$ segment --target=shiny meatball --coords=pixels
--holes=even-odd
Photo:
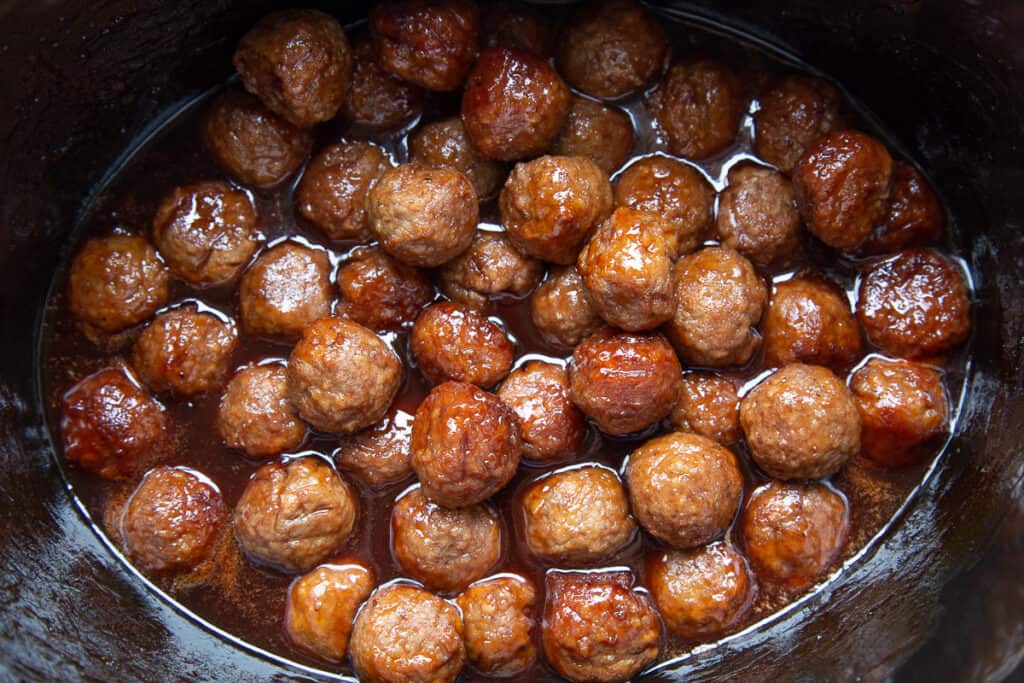
[[[517,164],[507,180],[499,201],[502,223],[514,245],[525,254],[553,263],[566,264],[574,262],[583,243],[593,229],[611,213],[612,194],[607,175],[590,160],[577,157],[546,156],[526,163]]]
[[[893,167],[888,205],[884,219],[874,230],[862,246],[863,251],[870,254],[894,252],[904,248],[924,245],[939,240],[942,235],[944,219],[943,211],[938,199],[928,182],[912,165],[896,161]]]
[[[499,163],[483,157],[471,141],[460,118],[454,117],[424,125],[409,137],[409,161],[428,167],[445,167],[460,171],[470,179],[480,200],[487,200],[497,194],[505,174],[505,167]]]
[[[766,365],[777,367],[796,362],[823,365],[839,370],[847,369],[862,356],[862,345],[859,328],[844,292],[828,282],[815,276],[802,276],[775,284],[762,326],[764,341],[764,360]]]
[[[339,304],[339,313],[369,328],[379,332],[399,330],[412,324],[419,312],[435,298],[434,287],[424,272],[400,262],[377,247],[363,247],[351,252],[337,272],[337,282],[341,297]]]
[[[464,621],[464,636],[468,659],[480,673],[495,676],[509,676],[526,672],[536,660],[536,649],[533,642],[535,623],[533,613],[536,596],[535,588],[529,580],[517,575],[505,574],[478,581],[457,597],[456,602],[462,613]]]
[[[520,2],[506,2],[502,0],[483,3],[481,21],[482,32],[481,41],[483,47],[500,47],[528,51],[546,57],[550,50],[549,22],[542,16],[541,12],[527,4]]]
[[[606,173],[611,174],[627,161],[633,146],[633,129],[631,120],[623,111],[579,96],[573,96],[567,120],[552,148],[554,154],[565,156],[579,156],[588,158]]]
[[[733,444],[740,439],[739,410],[739,398],[736,384],[727,378],[710,373],[692,372],[683,375],[679,399],[671,413],[671,424],[679,431],[701,435],[723,445]]]
[[[339,662],[344,660],[354,619],[359,606],[368,598],[375,584],[374,572],[361,563],[341,561],[321,565],[304,575],[297,577],[289,587],[284,620],[286,632],[293,644],[326,660]]]
[[[412,415],[400,410],[394,410],[389,416],[376,425],[359,432],[346,438],[334,454],[334,458],[337,465],[355,474],[372,487],[380,487],[402,479],[411,474],[410,455],[412,420]]]
[[[757,264],[766,265],[784,261],[796,251],[799,245],[800,219],[791,182],[783,175],[772,169],[751,164],[741,164],[732,168],[728,174],[729,186],[721,193],[716,228],[721,242]]]
[[[342,114],[350,121],[378,130],[398,127],[415,117],[422,110],[423,90],[418,86],[398,78],[381,66],[371,39],[362,39],[353,44],[353,77],[342,107]]]
[[[807,149],[823,136],[842,126],[842,119],[839,112],[840,100],[839,92],[830,84],[820,79],[801,75],[790,75],[776,82],[758,98],[760,107],[754,115],[755,131],[754,149],[759,157],[787,173],[791,172]]]
[[[516,414],[496,397],[470,384],[462,382],[445,382],[432,390],[416,410],[411,443],[411,463],[421,483],[424,496],[445,507],[457,508],[481,502],[505,486],[515,473],[522,453],[521,429]]]
[[[442,290],[450,298],[477,310],[485,308],[491,295],[508,295],[514,297],[521,297],[527,294],[536,286],[543,274],[543,267],[541,263],[518,252],[504,233],[479,230],[468,250],[443,266],[440,272]]]
[[[281,453],[298,449],[305,439],[307,430],[290,401],[287,392],[287,374],[284,366],[277,363],[247,367],[236,374],[229,383],[220,401],[217,426],[221,437],[228,446],[242,451],[250,458],[269,458]]]
[[[567,372],[561,366],[541,361],[530,361],[508,375],[497,393],[498,397],[518,415],[522,428],[524,457],[539,461],[559,461],[573,456],[582,448],[586,434],[586,427],[582,414],[572,402]]]
[[[792,364],[784,367],[756,386],[740,403],[740,421],[753,459],[761,469],[776,479],[812,479],[828,477],[838,471],[848,459],[860,451],[861,420],[848,387],[827,368],[812,365]]]
[[[548,344],[572,348],[603,325],[603,321],[597,313],[583,283],[582,278],[575,266],[564,266],[553,269],[543,283],[535,290],[530,299],[531,320],[537,331]]]
[[[288,241],[279,244],[261,254],[241,278],[239,292],[239,307],[242,326],[249,335],[268,337],[282,337],[289,340],[298,339],[306,325],[320,318],[330,315],[333,297],[330,279],[332,267],[326,251],[307,247],[295,242]]]
[[[515,347],[502,328],[482,315],[456,303],[440,302],[429,307],[417,318],[410,336],[410,350],[421,374],[434,385],[449,379],[472,383],[485,388],[493,386],[508,374],[515,358]]]

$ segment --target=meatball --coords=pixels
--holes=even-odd
[[[370,228],[383,249],[396,258],[410,265],[422,267],[435,267],[447,262],[467,249],[472,242],[479,218],[478,200],[471,181],[461,172],[445,168],[433,169],[414,164],[404,164],[385,172],[368,194],[366,209]]]
[[[860,452],[861,421],[853,397],[845,384],[825,367],[792,363],[784,367],[756,386],[740,403],[740,421],[753,459],[762,470],[777,479],[812,479],[828,477],[838,471],[848,459]]]
[[[613,435],[623,435],[639,431],[655,424],[670,413],[679,396],[681,377],[681,368],[677,357],[670,344],[660,334],[627,333],[605,328],[587,338],[575,348],[569,368],[573,401],[603,432]]]
[[[646,593],[633,589],[634,579],[630,571],[611,570],[592,573],[550,571],[546,577],[546,594],[542,632],[542,642],[547,661],[564,677],[575,682],[612,683],[629,680],[657,658],[660,650],[661,628],[658,615]]]
[[[495,676],[510,676],[526,672],[536,660],[536,650],[533,640],[535,621],[533,614],[536,592],[532,582],[518,575],[506,574],[485,579],[473,584],[455,600],[464,618],[464,637],[468,659],[480,673]]]
[[[515,249],[505,234],[480,230],[467,250],[443,266],[440,272],[442,290],[450,298],[476,309],[483,309],[487,304],[491,295],[525,296],[536,286],[543,274],[543,265],[538,261],[523,255]]]
[[[421,374],[433,385],[449,379],[472,383],[485,388],[493,386],[508,374],[515,359],[515,347],[502,328],[482,315],[453,302],[439,302],[424,310],[417,319],[412,329],[409,342],[411,352]]]
[[[262,564],[287,572],[302,572],[308,570],[338,550],[348,539],[353,529],[357,512],[356,498],[344,480],[327,463],[315,456],[308,456],[285,462],[275,462],[262,466],[252,476],[237,503],[234,513],[234,528],[236,538],[249,557]]]
[[[601,327],[603,323],[595,310],[589,294],[584,286],[582,278],[575,266],[564,266],[553,269],[530,298],[531,321],[543,340],[550,345],[572,348]]]
[[[818,579],[837,558],[846,542],[849,519],[847,503],[842,495],[822,484],[801,484],[773,482],[755,490],[742,513],[739,526],[749,558],[759,579],[793,588],[803,588]]]
[[[334,117],[343,103],[352,78],[352,57],[350,45],[340,24],[332,17],[316,10],[296,9],[272,13],[263,17],[240,41],[233,60],[246,89],[260,98],[268,108],[299,127],[308,128]]]
[[[854,250],[860,246],[883,219],[888,205],[892,170],[892,160],[885,145],[868,135],[854,130],[844,130],[830,133],[811,146],[793,169],[793,186],[798,207],[808,231],[828,246],[843,250]]]
[[[337,562],[322,565],[295,579],[289,587],[284,618],[286,631],[292,643],[301,648],[329,661],[340,662],[344,660],[354,619],[359,606],[368,598],[375,584],[374,572],[362,564],[354,562]]]
[[[522,454],[521,428],[516,414],[496,397],[468,383],[451,381],[435,387],[417,409],[413,426],[411,446],[411,464],[421,483],[423,494],[437,504],[452,508],[464,507],[481,502],[505,486],[515,474]]]
[[[563,80],[544,58],[526,51],[503,48],[488,48],[483,51],[469,76],[461,103],[462,119],[470,139],[485,157],[505,161],[514,161],[538,156],[549,150],[566,121],[570,106],[570,91]]]
[[[434,286],[423,271],[400,262],[377,247],[363,247],[351,252],[337,272],[337,282],[340,293],[339,313],[369,328],[379,332],[400,330],[412,324],[419,312],[435,298]]]
[[[72,261],[68,278],[67,300],[69,309],[85,335],[93,341],[100,341],[108,335],[115,334],[147,320],[169,301],[169,278],[167,269],[159,259],[155,250],[143,236],[112,235],[107,237],[91,240],[80,249]]]
[[[782,262],[794,254],[799,245],[800,219],[791,182],[776,170],[750,164],[733,166],[728,175],[729,186],[721,193],[716,227],[718,236],[724,246],[730,247],[755,263],[765,265]]]
[[[393,413],[376,425],[346,438],[334,455],[335,462],[339,466],[352,472],[372,487],[377,488],[401,480],[411,473],[410,456],[411,434],[413,415],[396,409]]]
[[[552,153],[564,156],[579,156],[591,159],[604,173],[611,174],[628,160],[633,145],[633,129],[631,120],[623,111],[579,96],[573,96],[567,120],[552,148]]]
[[[287,373],[289,398],[302,418],[321,431],[351,433],[372,425],[384,417],[401,384],[402,364],[395,352],[371,331],[355,322],[333,317],[319,320],[307,326],[302,337],[292,350]]]
[[[229,447],[241,450],[249,457],[258,459],[272,457],[281,453],[298,449],[305,440],[307,429],[289,400],[287,392],[287,373],[284,366],[277,363],[247,367],[236,374],[229,383],[220,401],[217,426],[222,439]]]
[[[877,264],[861,279],[857,305],[857,316],[869,340],[886,352],[901,357],[918,358],[942,354],[966,340],[970,327],[970,305],[966,284],[959,269],[936,252],[928,249],[914,249],[901,252],[892,259]]]
[[[723,445],[733,444],[740,439],[739,410],[739,398],[737,388],[734,382],[724,377],[710,373],[692,372],[683,375],[679,399],[671,411],[671,424],[680,431],[701,435]]]
[[[823,136],[842,126],[839,92],[830,84],[820,79],[801,75],[791,75],[781,79],[760,95],[758,111],[754,115],[755,135],[754,148],[758,156],[787,173],[791,172],[807,149]]]
[[[353,46],[353,72],[352,81],[342,106],[342,113],[348,120],[377,130],[396,128],[414,118],[422,110],[423,90],[418,86],[398,78],[383,68],[379,62],[372,41],[367,38],[355,42]]]
[[[874,230],[862,246],[862,250],[871,254],[877,254],[897,251],[906,247],[919,246],[939,240],[942,235],[944,219],[943,211],[938,199],[928,182],[913,166],[897,161],[893,167],[888,205],[884,219]]]
[[[483,4],[481,20],[482,34],[481,41],[483,48],[498,47],[529,51],[541,56],[548,56],[550,48],[549,22],[536,10],[529,5],[519,2],[506,2],[502,0],[497,0]]]
[[[483,157],[471,141],[460,118],[454,117],[424,125],[409,137],[409,160],[426,167],[449,168],[462,172],[471,181],[480,200],[487,200],[497,194],[505,174],[505,168],[502,164]]]
[[[320,318],[330,315],[333,296],[330,278],[332,267],[326,251],[307,247],[295,242],[288,241],[279,244],[261,254],[241,278],[239,290],[239,309],[242,326],[249,335],[269,337],[282,337],[289,340],[298,339],[306,325]]]
[[[815,276],[800,276],[775,285],[762,326],[765,364],[770,367],[778,367],[792,363],[807,363],[827,366],[837,370],[847,369],[862,356],[862,345],[859,328],[844,293],[832,284]]]
[[[586,426],[582,415],[572,401],[567,371],[559,365],[536,360],[528,362],[510,374],[502,384],[496,395],[518,415],[522,428],[524,457],[534,460],[547,462],[563,460],[573,456],[582,448],[586,435]]]
[[[675,310],[667,330],[685,363],[695,365],[717,367],[743,365],[750,359],[760,340],[755,327],[761,318],[767,295],[767,289],[749,261],[733,250],[721,247],[709,247],[680,259],[676,264],[675,279]]]
[[[886,467],[898,467],[918,462],[930,453],[929,449],[947,430],[948,406],[940,372],[934,368],[906,361],[874,358],[852,375],[850,386],[862,420],[862,453],[874,463]]]
[[[522,496],[523,538],[532,553],[548,562],[568,562],[575,565],[592,564],[605,561],[629,543],[635,537],[637,526],[631,514],[627,497],[619,478],[614,471],[598,465],[582,465],[560,470],[543,477],[529,487]]]
[[[248,263],[259,244],[257,212],[248,195],[225,182],[209,181],[176,188],[159,206],[153,222],[153,236],[156,247],[174,274],[192,284],[201,286],[221,284],[235,278]]]
[[[502,222],[512,243],[526,255],[562,265],[574,262],[582,245],[593,229],[610,214],[612,207],[612,194],[607,175],[592,161],[578,157],[545,156],[529,162],[516,165],[502,190],[499,201]]]

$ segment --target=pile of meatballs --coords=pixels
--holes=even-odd
[[[182,591],[211,580],[232,551],[268,571],[294,574],[282,623],[295,646],[328,662],[346,662],[367,681],[452,681],[468,665],[483,675],[521,675],[542,660],[571,681],[623,681],[657,661],[667,636],[708,641],[745,625],[760,584],[800,589],[823,579],[841,555],[850,529],[848,502],[827,480],[854,459],[880,469],[909,466],[933,455],[950,423],[942,366],[969,333],[969,292],[960,269],[933,247],[943,233],[943,210],[924,177],[869,134],[850,128],[835,87],[805,74],[760,77],[725,58],[698,58],[672,51],[660,22],[634,1],[612,0],[583,5],[557,30],[529,7],[464,0],[384,0],[370,12],[367,30],[351,38],[331,15],[293,9],[265,16],[242,39],[233,58],[242,84],[220,94],[202,117],[202,143],[225,175],[169,189],[148,226],[91,239],[78,250],[69,269],[66,302],[81,334],[111,355],[110,366],[81,380],[64,393],[60,424],[65,458],[77,468],[128,486],[107,524],[132,563]],[[251,479],[231,510],[210,477],[175,463],[175,428],[166,405],[220,395],[217,429],[224,443],[255,464]],[[360,492],[405,479],[412,484],[390,505],[389,546],[405,577],[379,585],[372,564],[345,551],[361,520]],[[324,244],[288,238],[266,243],[255,197],[295,180],[294,210]],[[367,130],[408,130],[406,163],[370,141],[345,138],[315,149],[314,126],[340,119]],[[809,247],[860,268],[857,291],[850,296],[822,273],[790,268]],[[527,356],[494,311],[519,300],[551,357]],[[731,151],[748,114],[753,118],[753,154],[729,167],[719,194],[697,164]],[[548,569],[542,587],[518,573],[497,573],[510,542],[521,543]],[[520,471],[556,464],[524,488],[508,527],[491,501]],[[597,435],[637,442],[618,470],[583,458]],[[285,343],[287,358],[235,366],[231,361],[249,338]],[[408,375],[417,374],[432,388],[407,422],[391,409]],[[606,563],[640,534],[651,541],[642,574]],[[642,149],[623,101],[638,103],[653,125],[655,153]],[[205,288],[236,287],[236,310],[225,313],[202,303]],[[424,101],[454,92],[460,114],[426,121]],[[300,453],[311,433],[339,435],[340,448],[328,457]],[[744,471],[755,469],[771,480],[750,491]],[[481,207],[496,204],[500,227],[481,221]],[[741,388],[735,370],[766,370]]]

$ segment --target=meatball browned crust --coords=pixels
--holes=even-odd
[[[846,370],[863,355],[860,330],[844,292],[831,283],[818,277],[805,275],[775,284],[761,330],[764,338],[764,363],[770,367],[779,367],[796,362],[823,365],[838,370]]]
[[[484,157],[469,138],[462,120],[457,116],[423,125],[409,137],[409,161],[428,167],[447,167],[464,173],[471,181],[480,200],[487,200],[497,194],[505,174],[505,168],[502,164]]]
[[[441,268],[440,275],[442,289],[448,297],[476,309],[485,308],[491,295],[525,296],[536,286],[544,272],[543,266],[538,260],[525,256],[515,249],[505,233],[478,230],[476,237],[468,249]]]
[[[546,278],[530,297],[530,314],[533,325],[546,343],[571,349],[603,325],[603,321],[597,313],[583,283],[582,278],[575,266],[554,267]]]
[[[350,252],[347,259],[338,269],[337,282],[341,297],[337,312],[377,332],[400,330],[412,324],[421,310],[434,300],[436,294],[433,284],[423,271],[394,259],[378,247],[360,247]]]
[[[357,610],[370,594],[375,584],[374,572],[361,563],[340,560],[318,566],[308,573],[296,578],[289,587],[284,618],[285,629],[292,643],[329,661],[339,662],[344,660],[348,648],[349,637]]]
[[[383,486],[402,479],[411,474],[410,458],[412,419],[410,414],[393,408],[391,414],[376,425],[345,438],[333,456],[337,465],[353,473],[374,488]]]
[[[250,458],[269,458],[284,452],[296,450],[305,440],[307,430],[288,398],[286,369],[283,365],[275,363],[247,367],[238,372],[230,381],[220,401],[217,424],[220,435],[229,447],[241,450]]]
[[[792,256],[799,246],[800,218],[792,185],[786,177],[775,170],[751,164],[740,164],[729,170],[729,184],[720,195],[716,230],[723,245],[732,248],[755,263],[765,265],[781,262]]]
[[[330,315],[333,296],[330,278],[332,267],[326,251],[304,246],[296,242],[286,241],[263,252],[242,276],[239,288],[239,309],[242,326],[248,334],[266,337],[281,337],[288,340],[298,339],[306,325],[316,320]]]
[[[840,94],[831,84],[820,79],[801,75],[789,75],[772,84],[758,99],[760,107],[754,115],[755,131],[754,147],[758,156],[787,173],[791,172],[807,149],[823,136],[840,127],[843,123],[839,112]]]
[[[482,47],[500,47],[529,51],[542,56],[547,56],[550,51],[550,23],[536,6],[518,1],[492,0],[483,4],[481,8]]]
[[[350,121],[378,130],[395,128],[413,119],[422,109],[423,91],[419,86],[400,79],[382,67],[371,39],[365,38],[354,42],[353,49],[353,72],[352,81],[342,107],[342,114]]]
[[[679,399],[672,411],[671,418],[672,425],[679,431],[698,434],[724,445],[731,445],[740,439],[739,410],[739,398],[736,384],[730,379],[716,374],[700,372],[689,372],[682,377]]]
[[[482,673],[495,676],[509,676],[524,672],[534,664],[536,657],[534,638],[535,619],[533,614],[536,598],[535,588],[529,580],[518,575],[504,574],[477,581],[455,600],[464,618],[464,638],[469,662]]]
[[[537,360],[531,360],[511,373],[502,384],[496,395],[518,415],[522,426],[524,457],[539,461],[559,461],[573,456],[582,448],[586,434],[586,426],[582,414],[573,403],[566,370],[561,366]]]
[[[552,153],[564,156],[580,156],[590,159],[607,174],[611,174],[626,162],[633,147],[634,136],[632,122],[623,111],[580,96],[573,96],[567,120],[552,147]]]
[[[409,342],[411,353],[421,374],[433,385],[449,379],[467,382],[486,388],[493,386],[509,373],[515,358],[515,347],[502,328],[482,315],[468,308],[452,302],[439,302],[429,307],[420,314],[412,329]]]
[[[893,166],[892,179],[888,204],[884,220],[875,228],[862,246],[863,251],[870,254],[893,252],[909,247],[922,246],[936,241],[942,236],[944,216],[941,204],[928,182],[912,165],[897,161]]]

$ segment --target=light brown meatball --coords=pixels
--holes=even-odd
[[[410,336],[410,350],[420,372],[431,384],[438,384],[449,379],[472,383],[485,388],[495,385],[510,372],[515,356],[515,347],[502,328],[482,315],[456,303],[440,301],[424,310],[416,320]]]
[[[631,572],[610,570],[596,573],[551,571],[546,575],[546,593],[542,632],[542,643],[547,660],[557,672],[572,682],[614,683],[629,680],[658,658],[662,629],[657,613],[646,594],[633,588],[634,580]]]
[[[543,283],[535,290],[530,299],[531,322],[546,343],[556,346],[572,348],[603,325],[603,321],[597,313],[583,283],[582,278],[575,266],[565,266],[552,269]]]
[[[570,92],[563,80],[544,58],[530,52],[503,48],[488,48],[482,52],[468,79],[461,103],[461,115],[468,136],[485,157],[505,161],[514,161],[534,157],[544,153],[550,148],[566,121],[570,105]]]
[[[298,449],[305,439],[307,430],[287,396],[287,374],[284,366],[277,363],[247,367],[236,374],[229,383],[220,401],[217,426],[221,437],[229,447],[241,450],[249,457],[258,459],[272,457],[281,453]]]
[[[374,572],[360,563],[341,560],[319,566],[306,574],[298,577],[291,583],[288,592],[284,620],[286,632],[292,643],[301,648],[329,661],[340,662],[345,659],[350,635],[356,613],[359,607],[369,596],[375,584]]]
[[[504,574],[478,581],[457,597],[456,602],[462,613],[464,621],[464,637],[468,659],[478,671],[487,675],[504,677],[526,672],[536,661],[536,649],[533,642],[535,623],[533,615],[536,593],[533,584],[526,578],[511,574]]]
[[[496,514],[483,505],[472,505],[453,509],[442,507],[428,500],[417,486],[403,495],[393,505],[390,521],[391,546],[395,558],[408,576],[439,592],[450,592],[460,590],[489,573],[500,559],[502,545],[501,530]]]
[[[272,13],[263,17],[240,41],[233,60],[247,90],[260,98],[268,108],[299,127],[309,128],[320,122],[333,118],[340,108],[350,84],[352,75],[352,57],[350,45],[340,24],[333,17],[315,10],[295,9]]]
[[[911,358],[934,356],[950,350],[965,340],[970,328],[970,305],[966,284],[960,270],[934,250],[913,249],[901,252],[893,258],[877,264],[861,280],[857,304],[857,316],[870,342],[892,355]]]
[[[348,539],[353,529],[357,513],[357,501],[348,485],[330,466],[316,456],[307,456],[284,463],[276,462],[262,466],[252,476],[237,503],[234,513],[234,528],[236,538],[249,557],[259,563],[287,572],[302,572],[308,570],[338,550]]]
[[[482,32],[481,43],[484,48],[499,47],[529,51],[541,56],[547,56],[550,51],[550,24],[534,6],[519,2],[506,2],[502,0],[495,0],[483,4],[481,19]]]
[[[442,290],[450,298],[478,310],[485,308],[492,295],[504,295],[517,298],[527,295],[537,284],[543,275],[544,269],[541,263],[518,252],[504,233],[479,230],[473,242],[467,250],[443,266],[440,272]]]
[[[515,473],[522,453],[521,429],[516,414],[496,397],[470,384],[462,382],[446,382],[434,388],[417,409],[413,426],[411,449],[411,463],[421,483],[423,494],[430,500],[446,507],[457,508],[481,502],[505,486]]]
[[[247,264],[259,245],[257,231],[259,219],[250,198],[243,192],[224,182],[208,181],[176,188],[160,205],[153,221],[153,239],[158,250],[174,274],[192,284],[199,286],[220,284],[235,278]]]
[[[754,148],[758,156],[787,173],[791,172],[807,149],[823,136],[842,126],[839,92],[830,84],[820,79],[801,75],[790,75],[781,79],[759,96],[759,110],[754,114],[755,132]]]
[[[736,384],[727,378],[710,373],[692,372],[683,375],[679,399],[671,411],[671,424],[680,431],[698,434],[724,445],[731,445],[740,439],[739,411],[739,398]]]
[[[943,231],[944,215],[938,199],[928,182],[912,165],[897,161],[893,167],[888,205],[884,219],[872,232],[862,246],[864,253],[877,254],[897,251],[904,248],[924,245],[940,240]]]
[[[295,242],[285,241],[262,253],[242,276],[239,289],[239,311],[243,328],[250,335],[268,337],[282,337],[289,340],[298,339],[306,325],[320,318],[330,315],[333,296],[330,278],[332,267],[326,251],[307,247]]]
[[[382,67],[378,60],[376,51],[371,40],[367,38],[356,41],[353,46],[353,73],[352,80],[342,107],[342,114],[350,121],[378,130],[398,127],[414,118],[422,110],[423,90],[418,86],[398,78]]]
[[[418,269],[400,262],[377,247],[363,247],[351,252],[337,272],[337,282],[341,297],[338,309],[339,313],[379,332],[400,330],[412,324],[419,312],[435,298],[435,289],[425,273]]]
[[[377,488],[400,480],[411,474],[410,453],[413,416],[403,411],[393,409],[392,413],[378,424],[345,438],[333,456],[337,465],[355,474],[372,487]]]
[[[623,111],[579,96],[573,96],[567,120],[552,148],[554,154],[565,156],[580,156],[588,158],[606,173],[611,174],[626,162],[632,149],[634,136],[632,122]]]
[[[590,160],[577,157],[544,156],[515,166],[501,193],[499,201],[502,223],[516,248],[532,257],[559,264],[568,264],[574,262],[583,243],[594,228],[610,214],[612,207],[611,186],[605,173]]]
[[[815,479],[831,476],[860,451],[861,420],[851,393],[844,383],[825,367],[792,363],[777,371],[754,388],[740,403],[740,421],[753,459],[762,470],[777,479]]]
[[[289,398],[301,417],[317,429],[328,432],[351,433],[372,425],[384,417],[401,384],[402,364],[394,351],[371,331],[357,323],[341,318],[322,318],[306,327],[301,339],[292,350],[288,365],[288,388]]]
[[[567,371],[560,366],[542,361],[530,361],[508,375],[497,393],[498,397],[518,415],[522,426],[524,457],[540,461],[558,461],[572,457],[582,448],[586,434],[586,427],[582,414],[572,402]]]
[[[425,125],[412,134],[409,139],[409,161],[428,167],[447,167],[461,172],[470,179],[480,200],[490,199],[497,194],[505,174],[505,168],[502,164],[483,157],[471,141],[460,118],[453,117]]]
[[[779,367],[796,362],[823,365],[838,370],[847,369],[862,356],[862,345],[859,328],[844,293],[831,283],[818,277],[805,275],[775,284],[762,326],[764,342],[764,363],[770,367]]]
[[[728,177],[729,185],[720,195],[716,229],[722,244],[735,250],[755,263],[765,265],[782,262],[792,256],[799,246],[800,219],[791,182],[783,175],[772,169],[751,164],[740,164],[730,169]]]

